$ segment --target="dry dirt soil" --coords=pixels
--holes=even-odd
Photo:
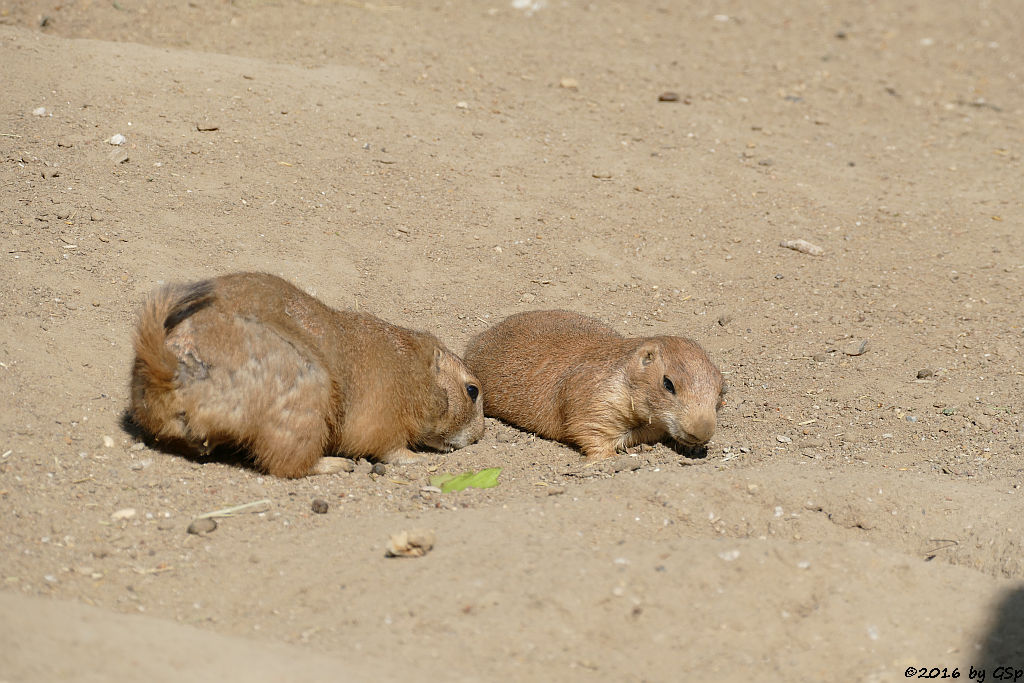
[[[936,0],[927,2],[491,0],[0,0],[0,642],[0,681],[562,680],[573,681],[875,681],[984,672],[991,681],[1024,668],[1024,337],[1024,172],[1024,14],[1014,2]],[[682,334],[702,341],[732,387],[706,457],[690,459],[660,445],[586,467],[577,451],[489,419],[481,442],[421,464],[281,481],[227,458],[200,461],[149,448],[124,420],[136,307],[154,287],[240,270],[281,274],[335,307],[360,307],[401,325],[432,331],[458,352],[473,334],[514,311],[561,307],[596,316],[628,335]],[[497,488],[446,494],[425,490],[431,474],[503,467]],[[385,558],[390,533],[432,528],[437,546],[422,559]],[[202,537],[185,531],[200,514],[259,501]],[[817,256],[779,246],[799,237],[825,249]]]

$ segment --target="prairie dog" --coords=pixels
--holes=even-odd
[[[725,391],[722,374],[696,342],[676,335],[627,339],[602,322],[568,311],[534,311],[514,315],[472,338],[463,357],[483,385],[484,413],[542,436],[578,446],[588,459],[612,457],[617,450],[643,443],[654,443],[669,439],[686,446],[704,445],[712,437]]]
[[[184,442],[202,451],[226,442],[248,448],[259,470],[285,478],[332,471],[320,458],[335,453],[384,461],[411,461],[421,457],[409,448],[457,449],[476,441],[484,432],[480,383],[463,362],[431,334],[397,327],[367,313],[334,310],[281,278],[261,273],[237,273],[187,285],[168,286],[152,294],[143,306],[137,325],[129,411],[135,422],[156,438]]]

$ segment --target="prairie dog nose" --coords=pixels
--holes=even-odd
[[[704,444],[708,442],[714,434],[716,426],[716,419],[714,414],[704,414],[693,417],[686,425],[686,432],[700,443]]]

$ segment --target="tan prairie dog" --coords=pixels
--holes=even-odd
[[[360,456],[386,462],[407,462],[421,457],[409,448],[457,449],[476,441],[484,432],[480,383],[463,362],[431,334],[398,327],[366,313],[334,310],[279,277],[257,273],[238,273],[188,285],[166,287],[152,294],[142,308],[135,339],[135,358],[131,382],[130,416],[154,437],[192,446],[202,451],[224,443],[246,447],[260,470],[283,478],[336,470],[320,458],[324,455]]]
[[[485,413],[542,436],[575,445],[590,459],[606,458],[629,446],[671,440],[686,446],[704,445],[713,435],[725,391],[722,374],[696,342],[677,336],[625,338],[601,322],[568,311],[535,311],[513,315],[472,339],[463,358],[482,383]]]

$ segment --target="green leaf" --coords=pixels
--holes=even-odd
[[[468,471],[458,475],[447,473],[439,474],[430,478],[430,484],[440,488],[443,494],[455,491],[461,491],[469,487],[484,489],[497,486],[501,468],[489,468],[476,472]]]
[[[429,481],[431,486],[437,487],[439,488],[449,481],[455,478],[456,475],[449,473],[443,473],[430,477]]]

